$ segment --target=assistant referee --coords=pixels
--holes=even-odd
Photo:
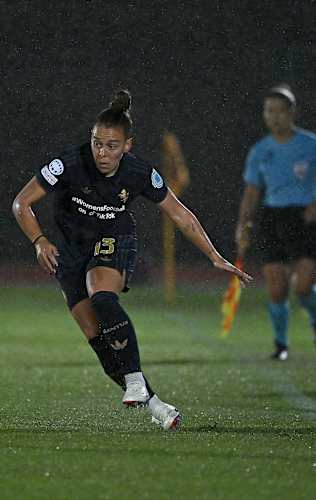
[[[264,98],[263,113],[264,121],[270,133],[252,147],[248,155],[244,174],[245,188],[239,211],[239,220],[236,232],[236,241],[239,255],[244,254],[250,243],[250,234],[259,201],[263,198],[263,211],[257,235],[270,302],[268,307],[274,332],[275,350],[272,355],[273,359],[284,360],[288,359],[288,324],[289,312],[288,301],[291,271],[296,274],[295,291],[301,304],[309,313],[314,338],[316,342],[316,293],[314,288],[316,265],[316,134],[295,126],[296,104],[296,97],[289,86],[283,84],[273,87]]]

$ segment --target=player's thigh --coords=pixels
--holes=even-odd
[[[75,264],[77,265],[59,263],[56,274],[56,277],[60,285],[63,295],[70,310],[71,311],[73,307],[84,299],[88,297],[88,294],[86,289],[85,274],[86,263],[82,262],[81,264]]]
[[[86,280],[85,265],[70,267],[59,265],[57,273],[57,278],[61,287],[69,309],[73,317],[78,324],[87,339],[92,338],[99,334],[99,324],[91,304],[86,287]]]
[[[287,267],[283,263],[279,262],[267,263],[263,268],[264,275],[270,299],[274,302],[281,302],[287,299],[289,291],[289,275]]]
[[[94,311],[92,307],[90,299],[88,298],[82,300],[78,303],[71,309],[71,313],[74,318],[83,332],[87,339],[90,339],[98,335],[99,333],[100,326]]]
[[[97,266],[92,268],[87,271],[86,280],[86,287],[90,298],[94,294],[101,291],[108,291],[116,293],[120,293],[124,287],[124,273],[122,273],[116,269],[102,266]]]
[[[315,282],[316,265],[316,261],[314,259],[307,257],[303,257],[298,259],[295,265],[294,269],[296,278],[294,287],[296,294],[300,296],[304,296],[309,295],[313,286]]]

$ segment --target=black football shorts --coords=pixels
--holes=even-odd
[[[56,277],[59,282],[68,306],[70,310],[78,303],[89,296],[86,287],[86,275],[89,270],[95,267],[101,266],[116,269],[121,273],[125,272],[125,279],[123,293],[129,290],[129,283],[135,268],[137,259],[137,237],[133,234],[127,235],[120,235],[116,237],[105,237],[95,243],[94,252],[75,265],[64,264],[60,263],[57,269]]]
[[[276,262],[282,262],[287,263],[303,257],[311,258],[316,260],[316,223],[306,224],[303,217],[305,207],[289,207],[275,208],[265,207],[262,213],[261,220],[259,224],[259,232],[258,245],[261,258],[264,264]]]

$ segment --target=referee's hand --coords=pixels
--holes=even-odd
[[[56,259],[59,255],[58,249],[51,243],[49,241],[47,238],[43,237],[39,241],[35,243],[35,248],[38,262],[43,269],[47,272],[51,274],[55,274],[58,266],[58,263]]]
[[[304,212],[304,219],[307,224],[316,222],[316,201],[313,202],[313,203],[307,206]]]

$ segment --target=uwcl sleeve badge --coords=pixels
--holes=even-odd
[[[154,169],[152,169],[151,177],[151,181],[154,188],[161,189],[159,188],[163,187],[163,180],[160,174]]]
[[[57,176],[62,174],[64,170],[64,166],[62,161],[59,159],[55,159],[51,161],[48,166],[49,171],[54,175],[58,175]]]

